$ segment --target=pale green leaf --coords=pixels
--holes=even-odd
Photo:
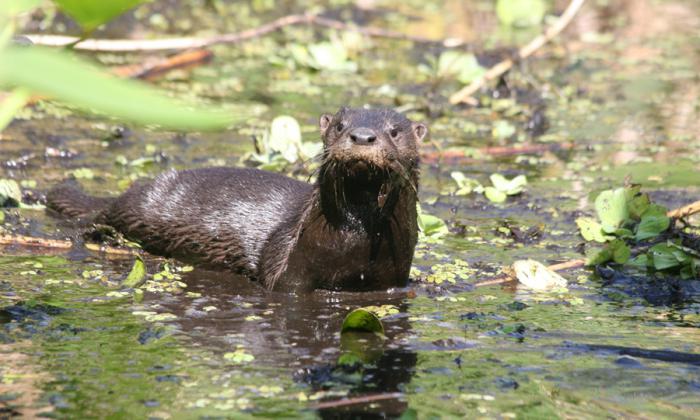
[[[603,229],[606,233],[612,233],[616,231],[629,216],[626,201],[625,188],[619,188],[615,190],[607,190],[600,193],[595,201],[595,207],[598,217],[601,222]]]

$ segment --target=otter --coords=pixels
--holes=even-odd
[[[407,283],[417,237],[417,200],[419,173],[418,143],[426,136],[427,128],[390,109],[356,109],[342,107],[335,115],[323,114],[320,119],[320,129],[323,145],[320,168],[314,185],[258,169],[218,167],[165,172],[149,182],[136,183],[120,196],[113,198],[88,196],[75,186],[62,183],[47,194],[47,206],[62,215],[111,226],[150,253],[173,258],[209,269],[228,270],[245,275],[260,282],[266,289],[296,292],[324,289],[343,291],[362,291],[404,287]]]

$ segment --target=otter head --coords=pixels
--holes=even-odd
[[[355,109],[343,107],[334,115],[325,114],[320,117],[320,127],[324,145],[323,160],[319,175],[322,205],[328,216],[338,216],[342,219],[360,219],[388,213],[397,201],[399,194],[409,194],[415,206],[418,178],[418,143],[425,137],[427,130],[425,125],[413,122],[401,114],[389,109]]]

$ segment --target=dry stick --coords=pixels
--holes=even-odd
[[[239,32],[214,36],[207,38],[189,37],[147,40],[133,40],[125,39],[109,40],[87,39],[76,43],[72,48],[80,50],[112,52],[122,52],[197,49],[219,44],[235,44],[247,40],[260,37],[288,26],[300,24],[313,24],[334,29],[357,32],[368,36],[398,39],[426,43],[440,43],[448,47],[453,47],[465,45],[464,41],[454,39],[438,40],[417,36],[409,35],[394,31],[373,27],[361,27],[336,20],[322,17],[312,13],[287,15],[257,27]],[[75,42],[79,38],[66,36],[34,34],[23,35],[35,44],[47,46],[65,46]]]
[[[110,71],[117,76],[129,78],[136,78],[144,80],[152,81],[164,76],[167,72],[177,69],[188,69],[205,63],[211,60],[213,56],[212,52],[206,49],[199,49],[195,50],[188,50],[163,59],[147,60],[143,63],[114,67]]]
[[[518,51],[516,59],[507,59],[500,62],[491,68],[481,77],[451,96],[449,100],[451,104],[457,104],[463,102],[473,104],[477,102],[471,97],[488,82],[492,80],[497,79],[513,67],[516,61],[520,61],[527,58],[540,48],[558,35],[572,20],[585,2],[585,0],[572,0],[555,24],[550,27],[544,32],[522,47]]]
[[[392,399],[402,398],[404,394],[397,392],[392,393],[377,394],[331,401],[323,402],[312,405],[311,408],[316,409],[321,409],[332,408],[378,401]]]
[[[73,242],[68,240],[61,240],[44,238],[21,235],[4,234],[0,234],[0,246],[5,245],[13,245],[27,247],[32,247],[54,249],[69,249],[74,246]],[[139,251],[126,248],[120,248],[89,243],[84,246],[92,251],[113,255],[135,255]]]
[[[683,207],[666,212],[667,217],[675,219],[684,218],[697,213],[700,213],[700,201],[697,201]],[[575,259],[547,266],[548,269],[556,272],[576,268],[584,267],[586,264],[586,259]],[[502,284],[515,280],[515,277],[511,273],[507,273],[495,278],[482,281],[474,284],[475,287],[479,287]]]

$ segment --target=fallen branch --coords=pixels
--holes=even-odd
[[[75,37],[55,35],[31,34],[22,35],[37,45],[62,47],[74,44],[73,48],[79,50],[113,52],[121,52],[199,49],[219,44],[234,44],[259,37],[286,27],[301,24],[310,24],[339,30],[356,32],[367,36],[397,39],[425,43],[439,43],[447,47],[455,47],[465,45],[464,41],[453,39],[438,40],[417,36],[409,35],[394,31],[373,27],[362,27],[336,20],[327,18],[312,13],[287,15],[255,28],[244,30],[240,32],[218,35],[206,38],[192,37],[145,40],[115,39],[106,40],[94,39],[88,39],[78,42],[79,38]]]
[[[6,246],[11,245],[25,247],[31,247],[53,249],[71,249],[74,245],[73,241],[65,240],[51,239],[22,235],[4,234],[0,234],[0,246]],[[85,246],[89,250],[111,255],[135,255],[139,252],[134,249],[113,247],[104,245],[90,243],[86,243]]]
[[[486,83],[500,77],[513,67],[517,61],[521,61],[527,58],[558,35],[561,31],[567,27],[585,2],[585,0],[572,0],[565,10],[556,22],[544,32],[519,49],[515,59],[507,59],[490,68],[484,75],[451,96],[449,100],[451,104],[466,103],[475,104],[477,101],[471,96],[482,88]]]
[[[700,201],[697,201],[680,208],[668,211],[666,215],[673,219],[681,219],[700,212]],[[505,273],[492,279],[481,281],[474,284],[475,287],[481,287],[508,283],[516,280],[511,268],[509,266]],[[586,264],[586,259],[575,259],[547,266],[548,269],[557,272],[571,269],[584,267]]]
[[[310,406],[314,409],[321,409],[334,408],[351,405],[362,404],[371,402],[401,398],[404,394],[397,392],[392,393],[376,394],[352,398],[348,398],[331,401],[323,402]]]
[[[214,55],[210,50],[203,49],[185,51],[166,58],[158,58],[141,63],[115,67],[111,69],[112,73],[118,76],[128,78],[135,78],[152,81],[161,77],[170,71],[177,69],[188,69],[201,64],[209,62]]]

